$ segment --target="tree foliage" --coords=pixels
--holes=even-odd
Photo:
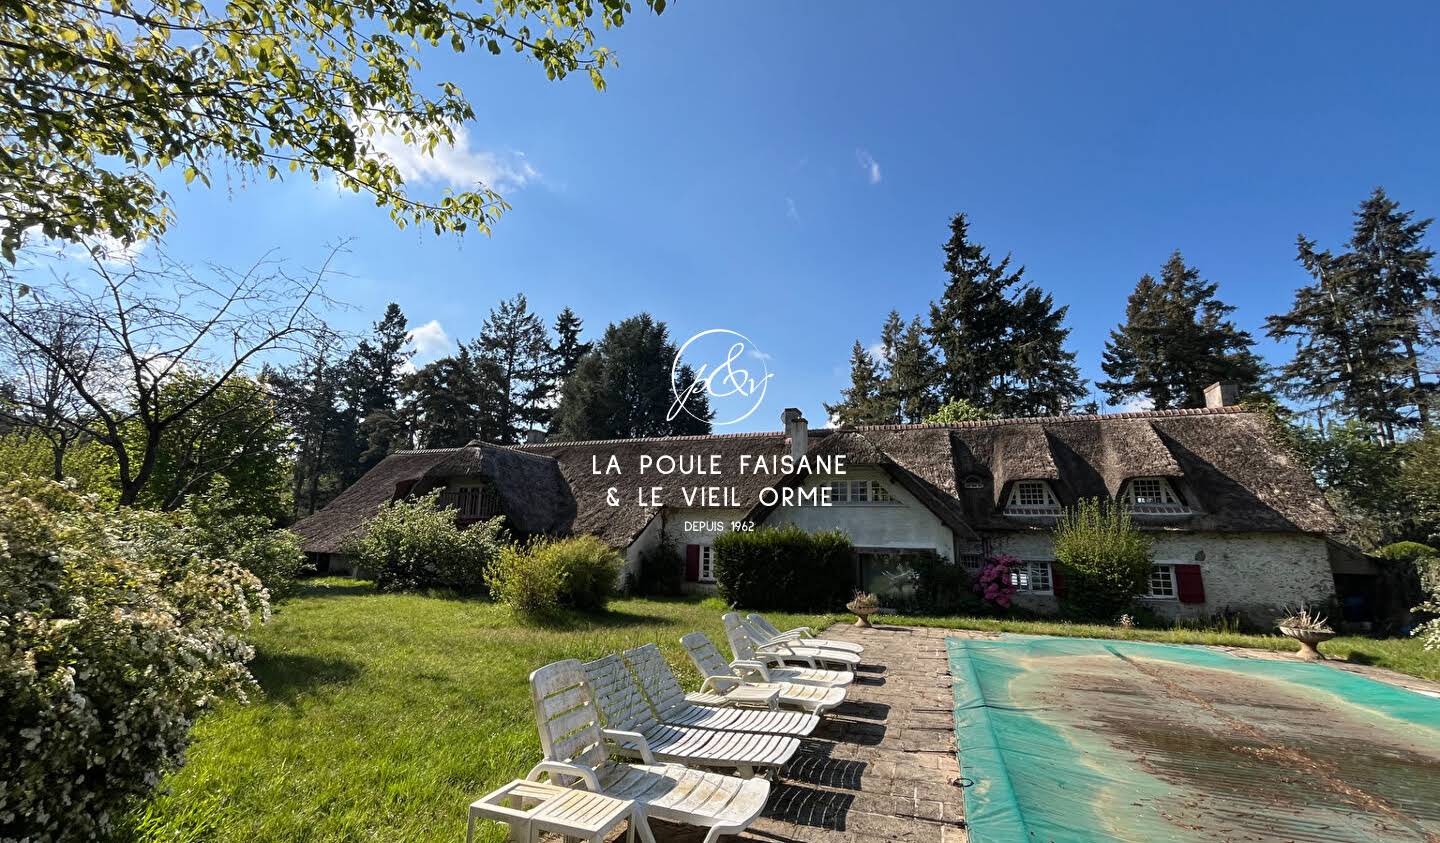
[[[354,558],[358,566],[374,578],[377,587],[386,591],[428,588],[447,588],[463,593],[486,593],[485,570],[499,552],[502,543],[503,519],[499,517],[463,528],[457,526],[454,510],[438,507],[439,489],[423,497],[387,502],[366,524],[363,532],[347,544],[345,552]]]
[[[1136,595],[1144,593],[1152,567],[1150,538],[1133,526],[1128,509],[1111,501],[1099,499],[1082,499],[1075,506],[1067,508],[1058,520],[1052,538],[1055,557],[1069,580],[1065,602],[1083,616],[1099,621],[1112,622],[1118,614],[1126,609]]]
[[[1177,249],[1165,264],[1158,280],[1146,273],[1139,281],[1127,304],[1125,322],[1113,329],[1105,346],[1102,369],[1112,379],[1097,385],[1108,393],[1111,406],[1137,398],[1148,399],[1156,410],[1205,407],[1204,389],[1210,384],[1223,381],[1237,383],[1245,394],[1257,390],[1265,367],[1253,350],[1254,340],[1227,317],[1236,309],[1216,298],[1217,284],[1202,280],[1198,270],[1187,265]]]
[[[923,419],[926,424],[954,424],[964,422],[990,420],[1000,418],[996,414],[976,407],[963,399],[946,403],[935,412]]]
[[[576,440],[700,434],[709,433],[712,414],[703,393],[698,391],[686,405],[691,413],[680,412],[671,417],[669,411],[675,399],[670,370],[677,352],[666,325],[643,313],[610,325],[592,351],[584,356],[564,385],[551,432],[561,439]],[[681,390],[695,378],[693,372],[683,365],[678,375]]]
[[[420,54],[431,51],[527,54],[554,80],[584,70],[598,89],[614,54],[595,42],[595,28],[621,27],[632,8],[627,0],[501,0],[473,9],[450,3],[330,2],[203,3],[196,0],[117,1],[101,4],[35,0],[0,5],[0,153],[0,252],[10,261],[30,228],[69,241],[102,234],[127,243],[165,229],[171,215],[154,173],[171,169],[207,184],[220,168],[273,179],[294,171],[316,180],[330,174],[342,188],[369,194],[399,225],[426,224],[438,231],[487,230],[507,205],[491,187],[482,184],[436,197],[416,197],[384,145],[398,141],[426,153],[455,140],[457,128],[475,116],[466,92],[449,81],[430,88],[420,81]],[[665,0],[646,0],[648,8],[661,13]]]

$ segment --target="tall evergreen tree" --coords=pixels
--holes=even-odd
[[[699,419],[683,411],[667,419],[674,398],[670,372],[677,350],[669,338],[667,326],[645,312],[609,326],[592,351],[582,357],[563,387],[551,430],[558,439],[571,440],[680,435],[709,433],[712,414],[704,395],[695,395],[686,405]],[[680,372],[681,387],[695,378],[687,367]]]
[[[1008,342],[1011,349],[1013,368],[1002,380],[1005,386],[996,407],[1002,415],[1017,416],[1057,415],[1073,412],[1078,400],[1087,393],[1075,360],[1076,355],[1064,347],[1070,332],[1064,323],[1068,307],[1055,308],[1052,296],[1034,287],[1027,287],[1012,305],[1013,316]]]
[[[851,367],[851,384],[849,388],[842,390],[842,400],[835,404],[824,404],[826,411],[839,425],[881,424],[894,422],[893,409],[883,397],[884,382],[879,366],[867,349],[857,340],[852,348]]]
[[[1217,284],[1202,280],[1196,268],[1188,266],[1177,249],[1163,266],[1159,281],[1149,274],[1142,276],[1127,303],[1126,320],[1112,331],[1105,347],[1102,369],[1111,379],[1097,384],[1108,393],[1108,404],[1115,405],[1136,398],[1150,399],[1155,409],[1204,407],[1204,387],[1219,381],[1237,382],[1244,393],[1257,391],[1265,368],[1253,349],[1253,338],[1227,318],[1236,309],[1216,298]]]
[[[1419,361],[1428,349],[1422,325],[1435,311],[1440,282],[1430,266],[1435,253],[1420,244],[1431,220],[1413,221],[1413,212],[1399,212],[1398,205],[1378,189],[1357,211],[1348,251],[1335,255],[1303,236],[1298,239],[1298,259],[1315,281],[1297,290],[1291,310],[1267,319],[1267,331],[1273,339],[1295,341],[1295,357],[1280,370],[1277,380],[1283,394],[1308,405],[1324,426],[1327,420],[1355,419],[1383,442],[1395,442],[1400,432],[1429,421],[1435,383],[1425,380]]]
[[[397,304],[390,303],[380,321],[375,323],[372,336],[361,340],[345,362],[344,396],[351,435],[346,447],[349,469],[341,485],[347,486],[393,451],[406,445],[399,416],[400,384],[412,352],[407,329],[407,319]]]
[[[591,350],[593,344],[579,341],[584,323],[568,305],[558,314],[554,327],[556,338],[552,351],[554,362],[553,376],[557,386],[565,381],[577,367],[581,358]]]
[[[345,414],[340,406],[343,370],[335,361],[333,348],[327,344],[317,348],[314,358],[283,369],[267,368],[260,377],[276,403],[277,411],[293,433],[294,457],[291,480],[292,514],[297,517],[311,514],[321,508],[340,491],[345,469],[340,463],[347,433]]]
[[[404,412],[407,430],[411,431],[418,447],[430,448],[460,447],[473,440],[498,441],[504,427],[499,372],[493,362],[476,356],[464,345],[455,354],[435,360],[406,377],[404,384],[407,396]]]
[[[511,443],[521,440],[525,430],[547,423],[551,412],[548,406],[550,383],[548,376],[551,350],[545,327],[539,316],[529,310],[526,296],[522,293],[491,310],[472,349],[476,357],[493,365],[498,375],[497,384],[503,405],[498,442]]]
[[[943,357],[940,382],[942,401],[964,399],[977,406],[988,407],[994,404],[994,385],[1007,371],[1011,363],[1005,340],[1011,314],[1009,290],[1022,283],[1023,268],[1011,271],[1009,255],[996,264],[980,244],[970,241],[968,217],[963,213],[953,216],[950,225],[951,236],[943,247],[945,257],[944,268],[949,278],[939,301],[931,305],[929,337]]]
[[[888,409],[893,410],[894,421],[900,423],[920,423],[937,411],[940,405],[936,385],[940,370],[940,364],[933,351],[921,320],[917,317],[900,329],[897,324],[887,323],[886,342],[886,369],[882,392],[886,394]],[[898,313],[892,311],[891,318],[893,323],[899,323]]]

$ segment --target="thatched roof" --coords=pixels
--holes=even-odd
[[[879,466],[965,540],[982,531],[1037,529],[1036,522],[1005,517],[1002,504],[1012,483],[1029,479],[1048,480],[1063,505],[1082,498],[1116,496],[1130,478],[1166,476],[1188,502],[1192,514],[1143,520],[1146,525],[1194,530],[1327,533],[1339,526],[1313,480],[1259,415],[1231,408],[1017,419],[938,425],[884,425],[810,430],[808,455],[846,454],[848,466]],[[416,492],[451,475],[478,474],[494,478],[511,518],[526,532],[591,532],[617,547],[630,544],[657,512],[637,505],[633,497],[638,486],[664,485],[667,506],[685,508],[679,488],[689,486],[735,487],[742,507],[751,507],[766,486],[803,483],[804,476],[739,473],[739,455],[772,458],[789,453],[789,441],[782,432],[472,447],[442,451],[401,452],[385,460],[323,511],[295,526],[310,550],[333,549],[406,481]],[[718,453],[720,474],[637,474],[641,456],[705,457]],[[618,459],[623,475],[605,474],[611,455]],[[612,486],[622,495],[618,505],[611,506],[606,495]],[[769,512],[755,506],[751,517],[763,518]]]
[[[300,536],[307,553],[339,553],[348,538],[359,533],[363,525],[384,504],[402,496],[424,494],[453,477],[485,478],[494,484],[509,525],[519,533],[568,533],[575,519],[576,505],[556,462],[543,456],[487,444],[459,448],[401,451],[390,455],[321,510],[290,528]]]

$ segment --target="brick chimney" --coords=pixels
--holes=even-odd
[[[1206,387],[1204,391],[1206,408],[1216,408],[1234,406],[1238,404],[1239,394],[1238,384],[1234,382],[1216,382]]]
[[[797,460],[806,453],[808,446],[808,423],[798,408],[786,408],[782,413],[781,419],[784,427],[784,432],[790,444],[790,454]]]
[[[525,444],[535,445],[536,444],[544,444],[547,438],[545,431],[536,429],[528,429],[525,433]]]

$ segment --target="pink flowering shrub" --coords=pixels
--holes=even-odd
[[[1003,608],[1008,608],[1017,589],[1010,576],[1010,566],[1020,560],[1012,556],[1001,554],[988,558],[975,579],[973,588],[987,605]]]

